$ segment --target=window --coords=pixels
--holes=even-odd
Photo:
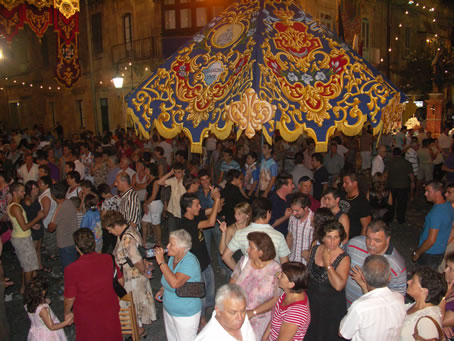
[[[206,25],[207,23],[207,15],[208,9],[205,7],[200,7],[196,8],[196,26],[198,27],[202,27]]]
[[[123,16],[123,27],[124,37],[125,49],[127,53],[129,56],[132,50],[132,26],[131,15],[132,14],[128,13]]]
[[[101,114],[102,126],[103,132],[109,131],[110,129],[109,119],[108,104],[108,99],[106,98],[100,98],[100,104]]]
[[[370,38],[369,26],[369,22],[367,18],[363,18],[362,21],[361,32],[361,36],[362,44],[363,48],[368,48],[370,47],[369,42]]]
[[[102,18],[101,13],[96,13],[91,16],[92,39],[93,50],[94,54],[99,54],[103,52],[102,31]]]
[[[320,23],[328,28],[328,30],[332,31],[333,29],[333,16],[329,14],[321,12],[320,15]]]
[[[410,27],[405,27],[404,35],[405,33],[404,41],[404,45],[405,53],[408,54],[410,50],[410,43],[411,35],[411,31]]]
[[[81,100],[76,100],[76,109],[79,116],[80,124],[81,129],[83,126],[84,128],[83,108],[83,101]]]
[[[56,126],[55,108],[55,103],[52,101],[50,101],[49,104],[49,111],[51,112],[52,118],[53,127],[55,128]]]
[[[204,26],[213,18],[217,15],[233,1],[230,0],[164,0],[162,8],[162,20],[164,24],[164,35],[178,35],[187,36],[197,32],[200,28]]]

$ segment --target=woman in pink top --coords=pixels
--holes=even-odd
[[[308,297],[305,292],[308,284],[309,274],[305,265],[299,262],[287,262],[282,265],[282,272],[278,273],[280,287],[284,292],[273,307],[271,320],[266,330],[262,340],[268,340],[273,341],[278,340],[303,340],[311,320]]]

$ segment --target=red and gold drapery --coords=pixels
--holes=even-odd
[[[78,42],[79,28],[78,24],[80,7],[79,6],[79,0],[0,0],[0,35],[4,36],[8,42],[11,42],[15,35],[27,24],[32,31],[39,37],[43,36],[50,25],[54,25],[54,30],[57,34],[57,56],[55,72],[55,78],[58,83],[68,88],[72,87],[80,77],[79,48]]]

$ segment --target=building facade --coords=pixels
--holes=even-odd
[[[18,34],[10,45],[0,42],[4,57],[0,62],[0,120],[8,129],[32,127],[41,124],[47,129],[53,129],[58,121],[63,124],[66,136],[86,128],[99,133],[127,125],[125,111],[125,96],[145,79],[155,67],[232,2],[232,0],[81,0],[79,46],[79,55],[82,73],[77,83],[69,89],[57,84],[53,78],[56,50],[56,36],[50,29],[40,41],[27,27]],[[447,19],[452,12],[448,9],[438,8],[434,11],[429,11],[431,1],[424,1],[425,5],[410,6],[408,1],[390,0],[344,0],[341,15],[346,41],[355,46],[368,61],[390,77],[395,84],[400,84],[399,71],[405,64],[409,51],[420,44],[442,37],[447,40],[451,37],[452,19]],[[303,9],[331,29],[338,31],[339,0],[299,0]],[[122,89],[115,88],[112,81],[113,76],[122,76],[124,81]]]

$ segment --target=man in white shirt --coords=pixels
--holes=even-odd
[[[22,181],[24,185],[25,184],[30,180],[37,181],[39,176],[39,170],[38,165],[33,162],[33,158],[32,154],[26,154],[25,157],[25,163],[18,169],[17,174],[18,178],[23,180]]]
[[[445,127],[442,134],[439,135],[438,140],[439,147],[443,150],[444,155],[449,155],[452,144],[452,138],[449,134],[449,127]]]
[[[377,173],[384,173],[385,166],[384,161],[387,151],[386,146],[380,146],[378,150],[378,155],[373,159],[372,164],[372,168],[371,175],[373,176]]]
[[[242,288],[236,284],[226,284],[218,289],[215,300],[215,309],[209,322],[197,336],[195,341],[233,341],[240,340],[255,341],[256,337],[246,314],[246,297]]]
[[[288,258],[290,251],[283,234],[272,227],[269,223],[271,216],[271,212],[272,206],[271,201],[265,198],[257,198],[252,204],[252,215],[253,223],[241,230],[237,230],[229,243],[222,256],[222,259],[227,266],[233,270],[236,265],[233,255],[237,250],[241,249],[243,255],[246,255],[249,244],[247,236],[250,232],[263,232],[269,235],[273,242],[276,252],[276,261],[282,264],[288,262]]]
[[[391,291],[387,286],[391,278],[391,271],[389,263],[383,255],[371,255],[366,258],[362,269],[368,292],[355,301],[350,307],[340,324],[339,335],[346,339],[356,341],[397,341],[400,337],[400,332],[406,313],[404,298],[400,293]]]
[[[127,157],[122,157],[119,164],[120,170],[120,172],[124,172],[128,174],[130,178],[131,180],[136,172],[134,170],[129,167],[130,163],[130,159]]]

